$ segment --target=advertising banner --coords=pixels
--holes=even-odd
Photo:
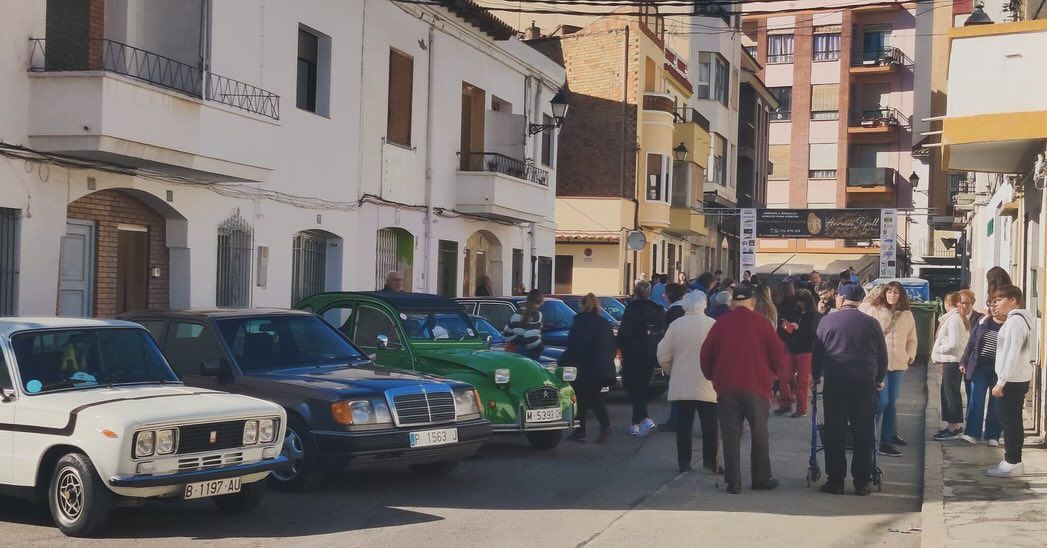
[[[756,261],[756,243],[757,209],[743,208],[740,212],[740,263],[739,280],[744,279],[744,273],[747,269],[751,273],[755,273]]]
[[[897,210],[893,209],[881,209],[880,254],[879,277],[893,278],[897,276]]]
[[[880,209],[761,209],[756,211],[756,238],[808,238],[873,240],[881,237],[881,225],[882,221]]]

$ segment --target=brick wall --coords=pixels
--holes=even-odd
[[[104,51],[102,39],[105,38],[104,27],[104,22],[105,18],[104,11],[105,0],[89,0],[88,15],[88,54],[89,66],[93,68],[102,68],[104,65]]]
[[[116,190],[102,190],[83,197],[68,205],[67,218],[94,221],[96,226],[94,314],[101,317],[113,317],[120,313],[117,306],[118,225],[122,223],[148,227],[149,245],[148,268],[160,267],[160,278],[148,277],[147,308],[167,308],[169,304],[169,268],[168,249],[166,245],[166,220],[143,202],[124,192]]]
[[[566,68],[570,107],[558,141],[557,196],[622,196],[632,199],[635,194],[637,135],[637,97],[640,69],[637,42],[640,33],[634,24],[629,31],[628,74],[625,68],[626,31],[622,22],[608,19],[597,22],[578,33],[533,41],[529,43],[549,57],[563,63]],[[623,77],[628,79],[627,94],[623,108]],[[622,163],[624,155],[624,175]]]

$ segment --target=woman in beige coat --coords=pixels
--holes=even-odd
[[[912,364],[916,357],[917,345],[916,323],[910,308],[909,298],[903,286],[897,282],[890,282],[875,300],[861,306],[860,310],[877,319],[884,333],[888,354],[888,370],[880,395],[877,412],[878,417],[882,415],[882,421],[879,452],[882,455],[895,457],[902,456],[897,446],[906,444],[896,433],[896,404],[904,371]]]
[[[693,291],[684,296],[682,304],[685,314],[671,323],[657,349],[657,357],[661,369],[670,376],[667,399],[673,402],[678,412],[676,433],[679,471],[684,472],[691,468],[692,446],[694,417],[697,412],[701,424],[703,441],[703,467],[713,473],[717,472],[717,455],[718,439],[716,405],[717,397],[711,381],[705,378],[700,367],[700,350],[715,321],[706,315],[706,295],[700,291]]]

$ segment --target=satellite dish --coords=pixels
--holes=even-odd
[[[636,251],[642,250],[646,244],[646,238],[644,232],[635,230],[629,232],[627,235],[627,246],[629,250]]]

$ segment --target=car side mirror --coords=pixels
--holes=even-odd
[[[0,388],[0,402],[6,403],[11,401],[11,398],[7,391],[9,389],[5,388]]]
[[[487,349],[491,349],[493,342],[493,338],[491,335],[487,335],[484,339],[484,344]]]
[[[228,363],[223,359],[202,360],[200,368],[200,375],[207,377],[220,377],[225,375],[228,371]]]
[[[377,348],[383,350],[388,349],[389,345],[389,339],[385,334],[381,334],[377,336]]]

